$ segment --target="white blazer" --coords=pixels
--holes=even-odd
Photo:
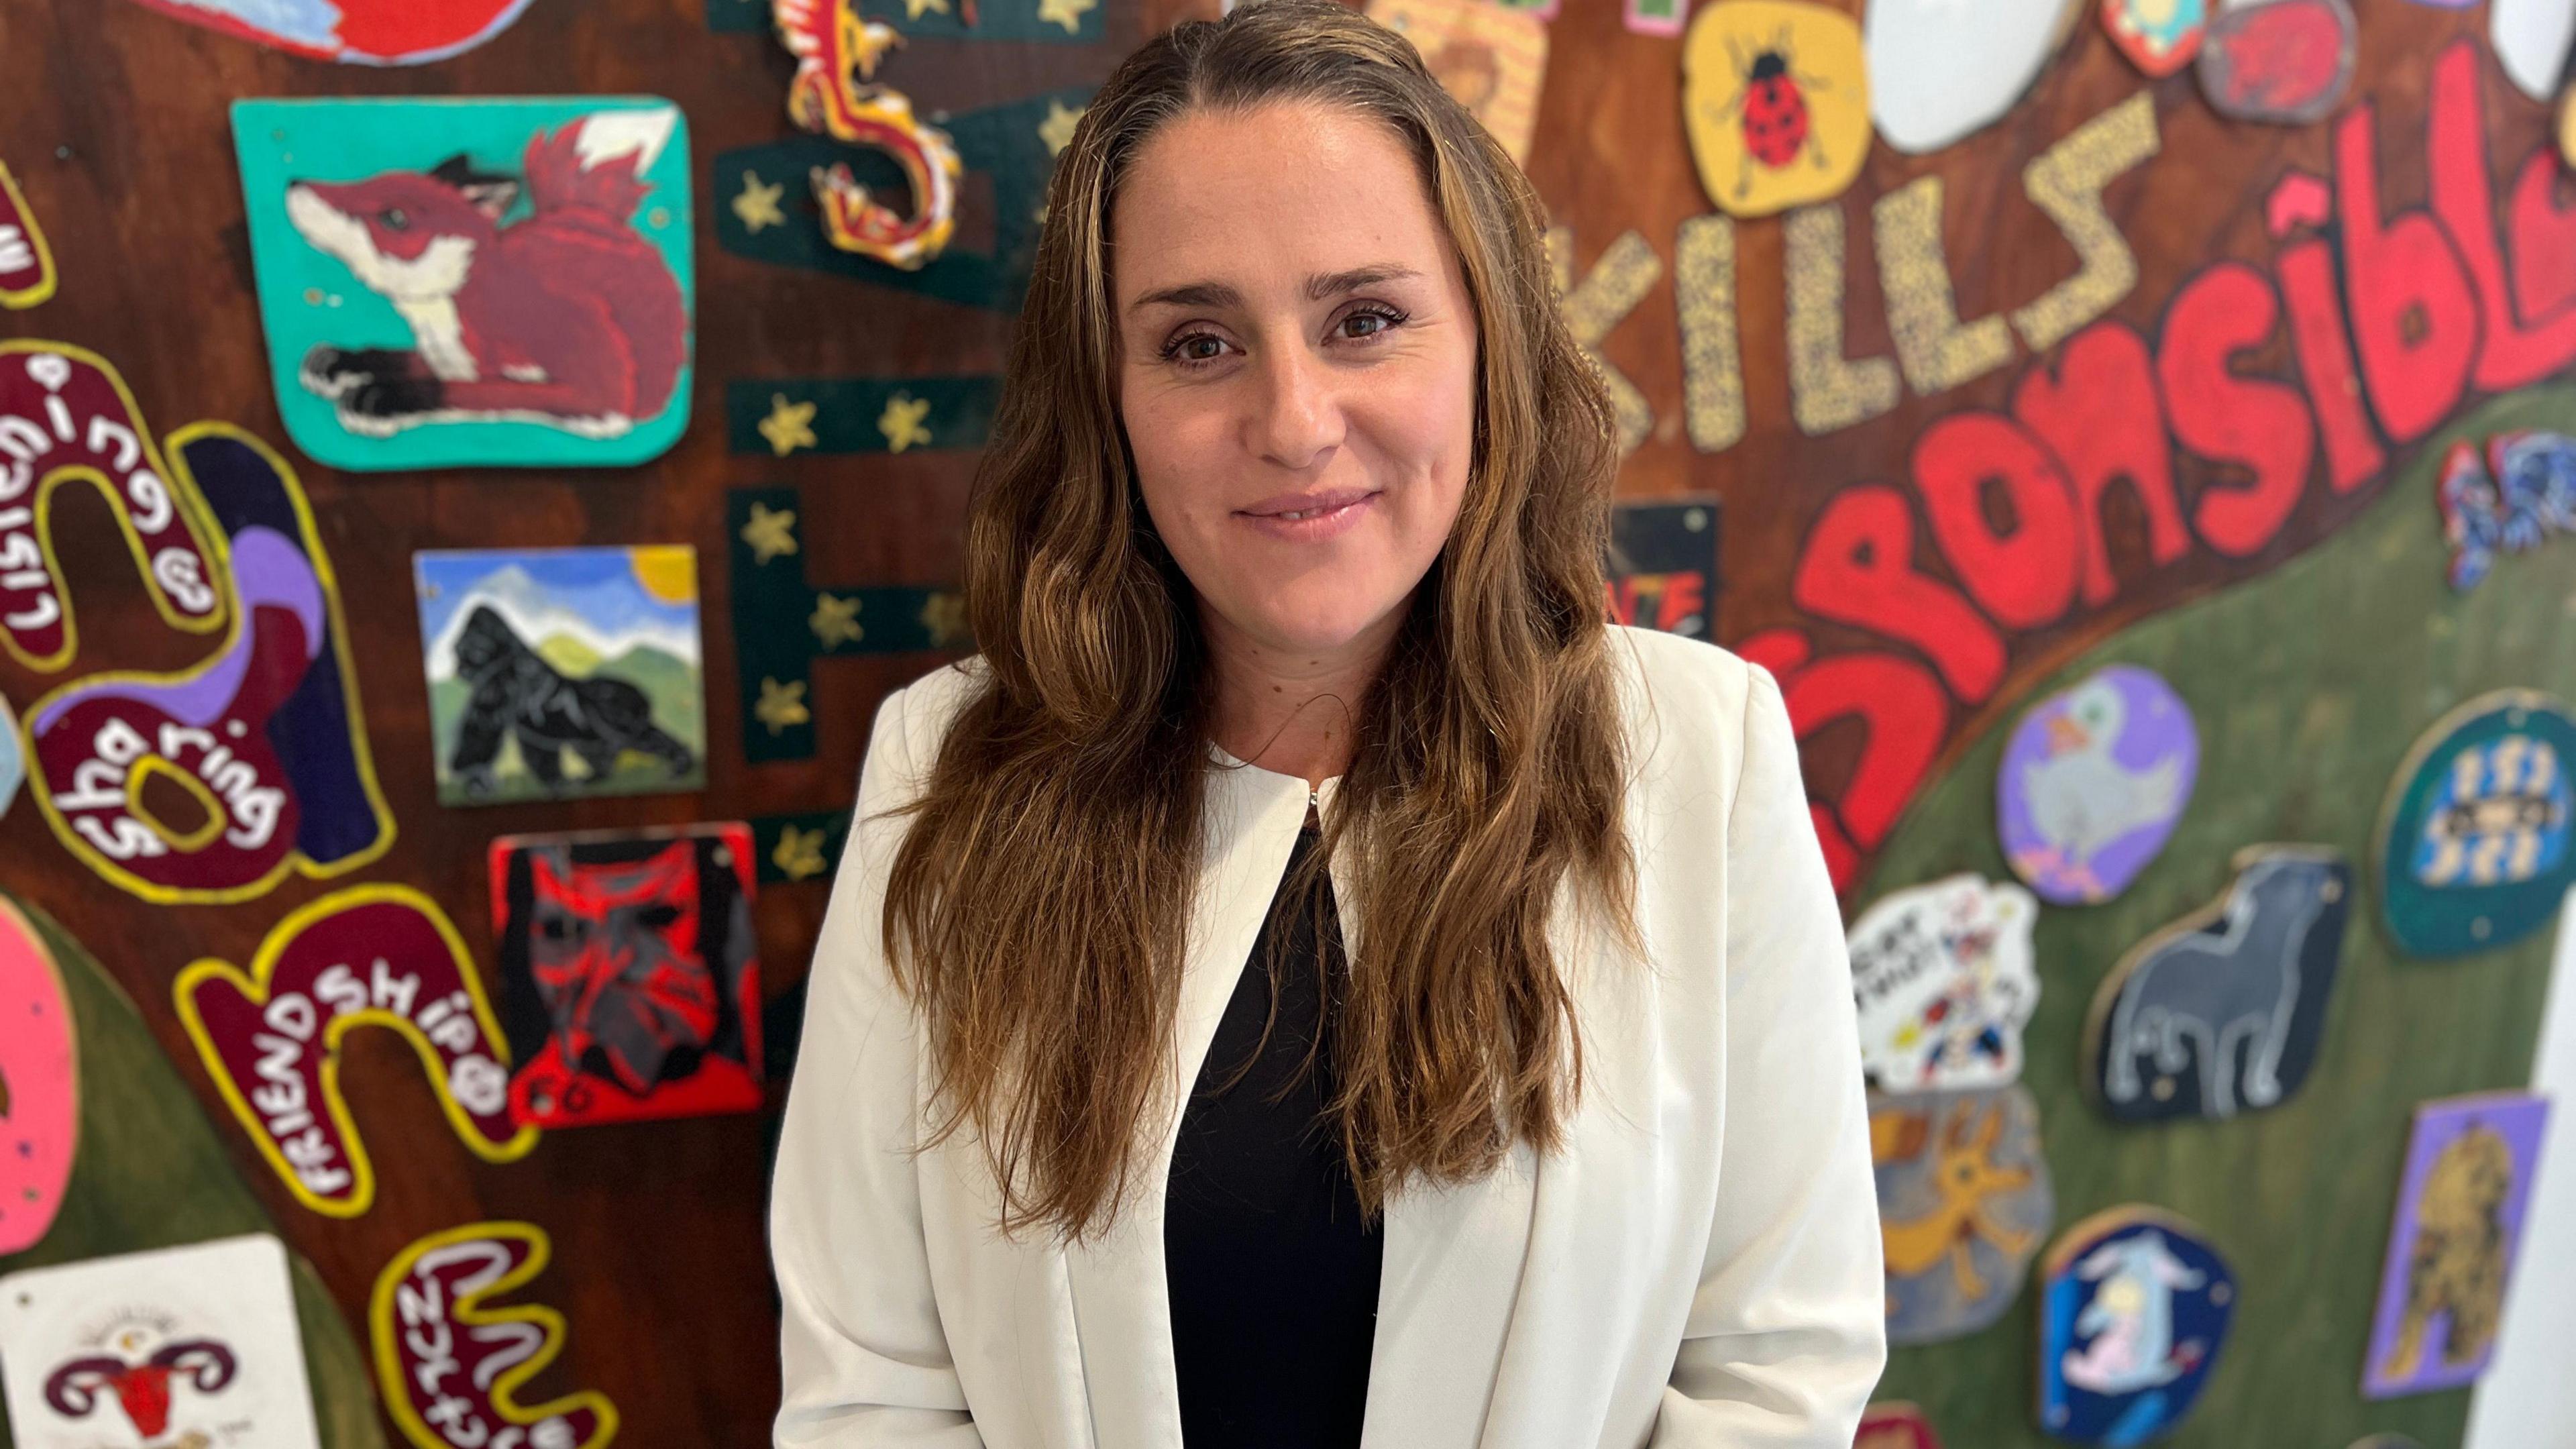
[[[1625,814],[1640,863],[1638,910],[1652,966],[1593,950],[1570,964],[1588,1073],[1564,1150],[1537,1160],[1525,1144],[1489,1179],[1443,1191],[1414,1186],[1389,1200],[1365,1418],[1364,1449],[1576,1449],[1580,1446],[1846,1449],[1885,1359],[1881,1251],[1845,934],[1810,817],[1783,697],[1771,675],[1717,646],[1621,627],[1613,635],[1636,771]],[[888,978],[878,920],[899,821],[866,818],[912,796],[981,660],[967,660],[896,691],[879,709],[862,770],[858,811],[821,933],[772,1186],[769,1233],[783,1307],[781,1449],[1182,1449],[1162,1244],[1162,1188],[1186,1090],[1150,1128],[1142,1194],[1102,1241],[1070,1248],[997,1235],[990,1173],[968,1134],[911,1155],[924,1107],[924,1027]],[[1308,806],[1306,781],[1251,766],[1209,772],[1209,832],[1177,1019],[1176,1082],[1193,1082],[1285,868]]]

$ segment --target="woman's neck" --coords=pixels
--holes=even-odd
[[[1312,787],[1345,772],[1355,749],[1354,729],[1363,700],[1381,672],[1402,622],[1401,608],[1343,645],[1327,648],[1292,649],[1261,643],[1209,611],[1201,622],[1215,691],[1210,728],[1216,743],[1227,752],[1264,769],[1304,778]]]

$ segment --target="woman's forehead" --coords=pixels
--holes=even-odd
[[[1321,281],[1376,268],[1389,283],[1438,275],[1446,239],[1409,152],[1386,127],[1366,117],[1331,109],[1274,107],[1246,114],[1193,113],[1168,124],[1140,149],[1112,213],[1113,259],[1123,307],[1146,294],[1213,285],[1240,294],[1231,299],[1200,296],[1178,299],[1211,306],[1255,292],[1312,294]]]

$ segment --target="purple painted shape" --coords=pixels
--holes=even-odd
[[[305,656],[298,666],[308,665],[324,644],[326,621],[324,592],[306,554],[285,536],[265,527],[250,527],[230,540],[230,566],[238,618],[245,622],[235,645],[201,673],[170,684],[140,685],[124,680],[106,680],[91,688],[68,691],[51,702],[33,721],[33,732],[42,736],[66,712],[99,691],[152,703],[183,724],[202,728],[218,720],[239,694],[242,677],[253,659],[255,639],[248,625],[259,607],[283,608],[294,614],[304,630]]]
[[[2037,895],[2054,904],[2089,904],[2111,899],[2127,887],[2163,849],[2189,800],[2196,778],[2199,751],[2196,727],[2187,704],[2159,675],[2140,666],[2115,664],[2038,703],[2017,723],[2000,763],[1996,787],[1998,831],[2008,862]]]
[[[2479,1377],[2492,1357],[2496,1322],[2514,1268],[2549,1109],[2548,1099],[2527,1093],[2500,1092],[2422,1102],[2416,1109],[2363,1376],[2363,1394],[2378,1399],[2462,1386]],[[2462,1292],[2480,1280],[2492,1284],[2493,1294]],[[2502,1254],[2502,1264],[2488,1264],[2488,1253]],[[2469,1341],[2456,1343],[2463,1331],[2464,1308]]]

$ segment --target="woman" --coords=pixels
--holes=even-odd
[[[866,749],[857,820],[823,929],[773,1188],[772,1241],[784,1310],[781,1446],[1529,1446],[1846,1446],[1884,1357],[1878,1235],[1844,940],[1775,682],[1711,645],[1605,625],[1601,565],[1616,452],[1606,391],[1559,319],[1533,190],[1402,38],[1324,0],[1262,0],[1148,43],[1092,101],[1060,166],[967,541],[966,597],[981,654],[889,696]]]

